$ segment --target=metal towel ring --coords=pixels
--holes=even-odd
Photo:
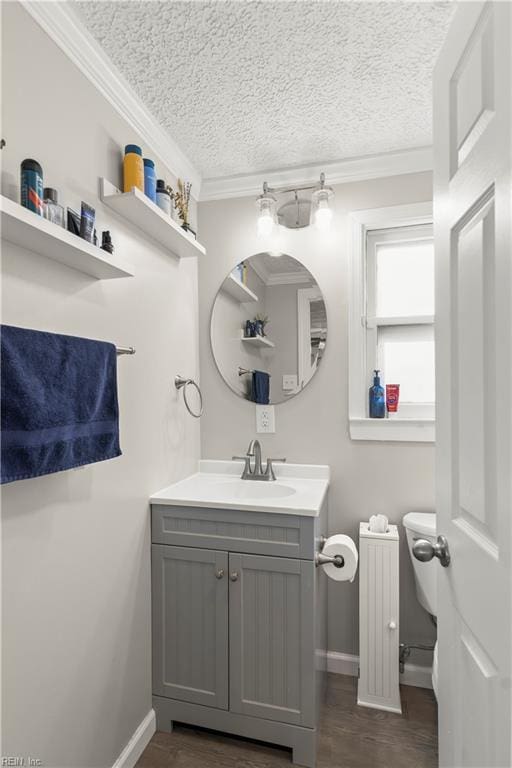
[[[199,418],[203,412],[203,401],[202,394],[200,388],[196,382],[192,379],[188,379],[178,375],[175,378],[175,386],[177,390],[183,389],[183,397],[185,405],[190,415],[195,418]],[[186,390],[188,385],[193,385],[196,389],[198,393],[200,401],[200,406],[199,413],[194,413],[191,409],[189,404],[187,398]]]

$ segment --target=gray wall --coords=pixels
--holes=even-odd
[[[117,255],[134,264],[136,277],[100,282],[52,261],[7,244],[3,251],[3,323],[108,340],[137,348],[136,356],[119,358],[118,365],[122,457],[54,475],[12,483],[2,488],[3,578],[2,582],[3,704],[2,755],[34,756],[51,768],[105,768],[112,765],[151,706],[149,494],[194,471],[199,454],[199,423],[188,416],[171,383],[175,374],[198,375],[197,260],[177,261],[99,203],[98,176],[119,179],[119,153],[125,144],[139,139],[17,3],[2,3],[3,29],[2,52],[2,133],[8,144],[2,151],[3,191],[9,194],[18,182],[20,161],[29,156],[41,161],[47,186],[57,187],[65,203],[78,208],[83,198],[97,208],[99,228],[111,229]]]
[[[276,435],[261,435],[264,453],[273,456],[286,455],[290,461],[330,464],[333,484],[330,493],[330,532],[346,532],[357,538],[358,522],[380,511],[397,523],[408,510],[431,510],[434,506],[434,449],[432,445],[352,442],[348,430],[348,345],[347,330],[349,277],[347,215],[350,211],[431,200],[431,174],[423,173],[342,185],[335,189],[335,230],[329,238],[322,237],[314,228],[283,233],[280,250],[300,260],[318,281],[326,302],[328,319],[328,345],[320,369],[306,389],[298,396],[276,407]],[[205,399],[201,436],[203,458],[226,458],[244,451],[255,432],[254,406],[239,399],[226,386],[217,372],[210,348],[209,325],[211,306],[220,283],[237,262],[262,250],[256,235],[254,199],[248,197],[199,204],[199,221],[202,241],[208,250],[208,258],[202,261],[199,280],[201,381]],[[350,653],[358,651],[358,581],[353,584],[329,584],[329,650]],[[431,640],[434,634],[427,615],[416,601],[411,566],[402,540],[401,579],[401,636],[406,639]],[[420,663],[426,659],[419,655],[413,659]]]

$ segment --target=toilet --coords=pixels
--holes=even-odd
[[[417,597],[424,609],[434,617],[437,617],[437,576],[436,561],[421,562],[414,557],[412,550],[415,539],[421,538],[429,540],[433,545],[436,541],[436,513],[409,512],[404,516],[402,522],[406,531],[409,552],[413,566]],[[438,662],[438,651],[436,642],[434,650],[432,673],[432,683],[437,698]]]

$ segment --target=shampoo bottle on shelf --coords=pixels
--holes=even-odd
[[[144,168],[141,148],[136,145],[130,144],[125,146],[124,164],[123,162],[124,180],[123,187],[125,192],[130,192],[135,186],[144,193]]]
[[[374,373],[373,386],[370,387],[369,392],[369,414],[370,418],[385,418],[385,394],[384,389],[380,382],[379,370],[375,370]]]
[[[171,214],[171,207],[172,201],[169,192],[163,179],[157,179],[156,184],[156,203],[170,218]]]
[[[156,177],[154,161],[148,158],[143,158],[144,174],[144,190],[145,194],[151,201],[155,203],[157,202],[156,193]]]

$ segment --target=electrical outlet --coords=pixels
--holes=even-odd
[[[256,405],[256,429],[257,433],[275,433],[275,419],[274,406],[270,405]]]
[[[282,387],[283,391],[294,391],[297,387],[297,374],[284,374],[282,378]]]

